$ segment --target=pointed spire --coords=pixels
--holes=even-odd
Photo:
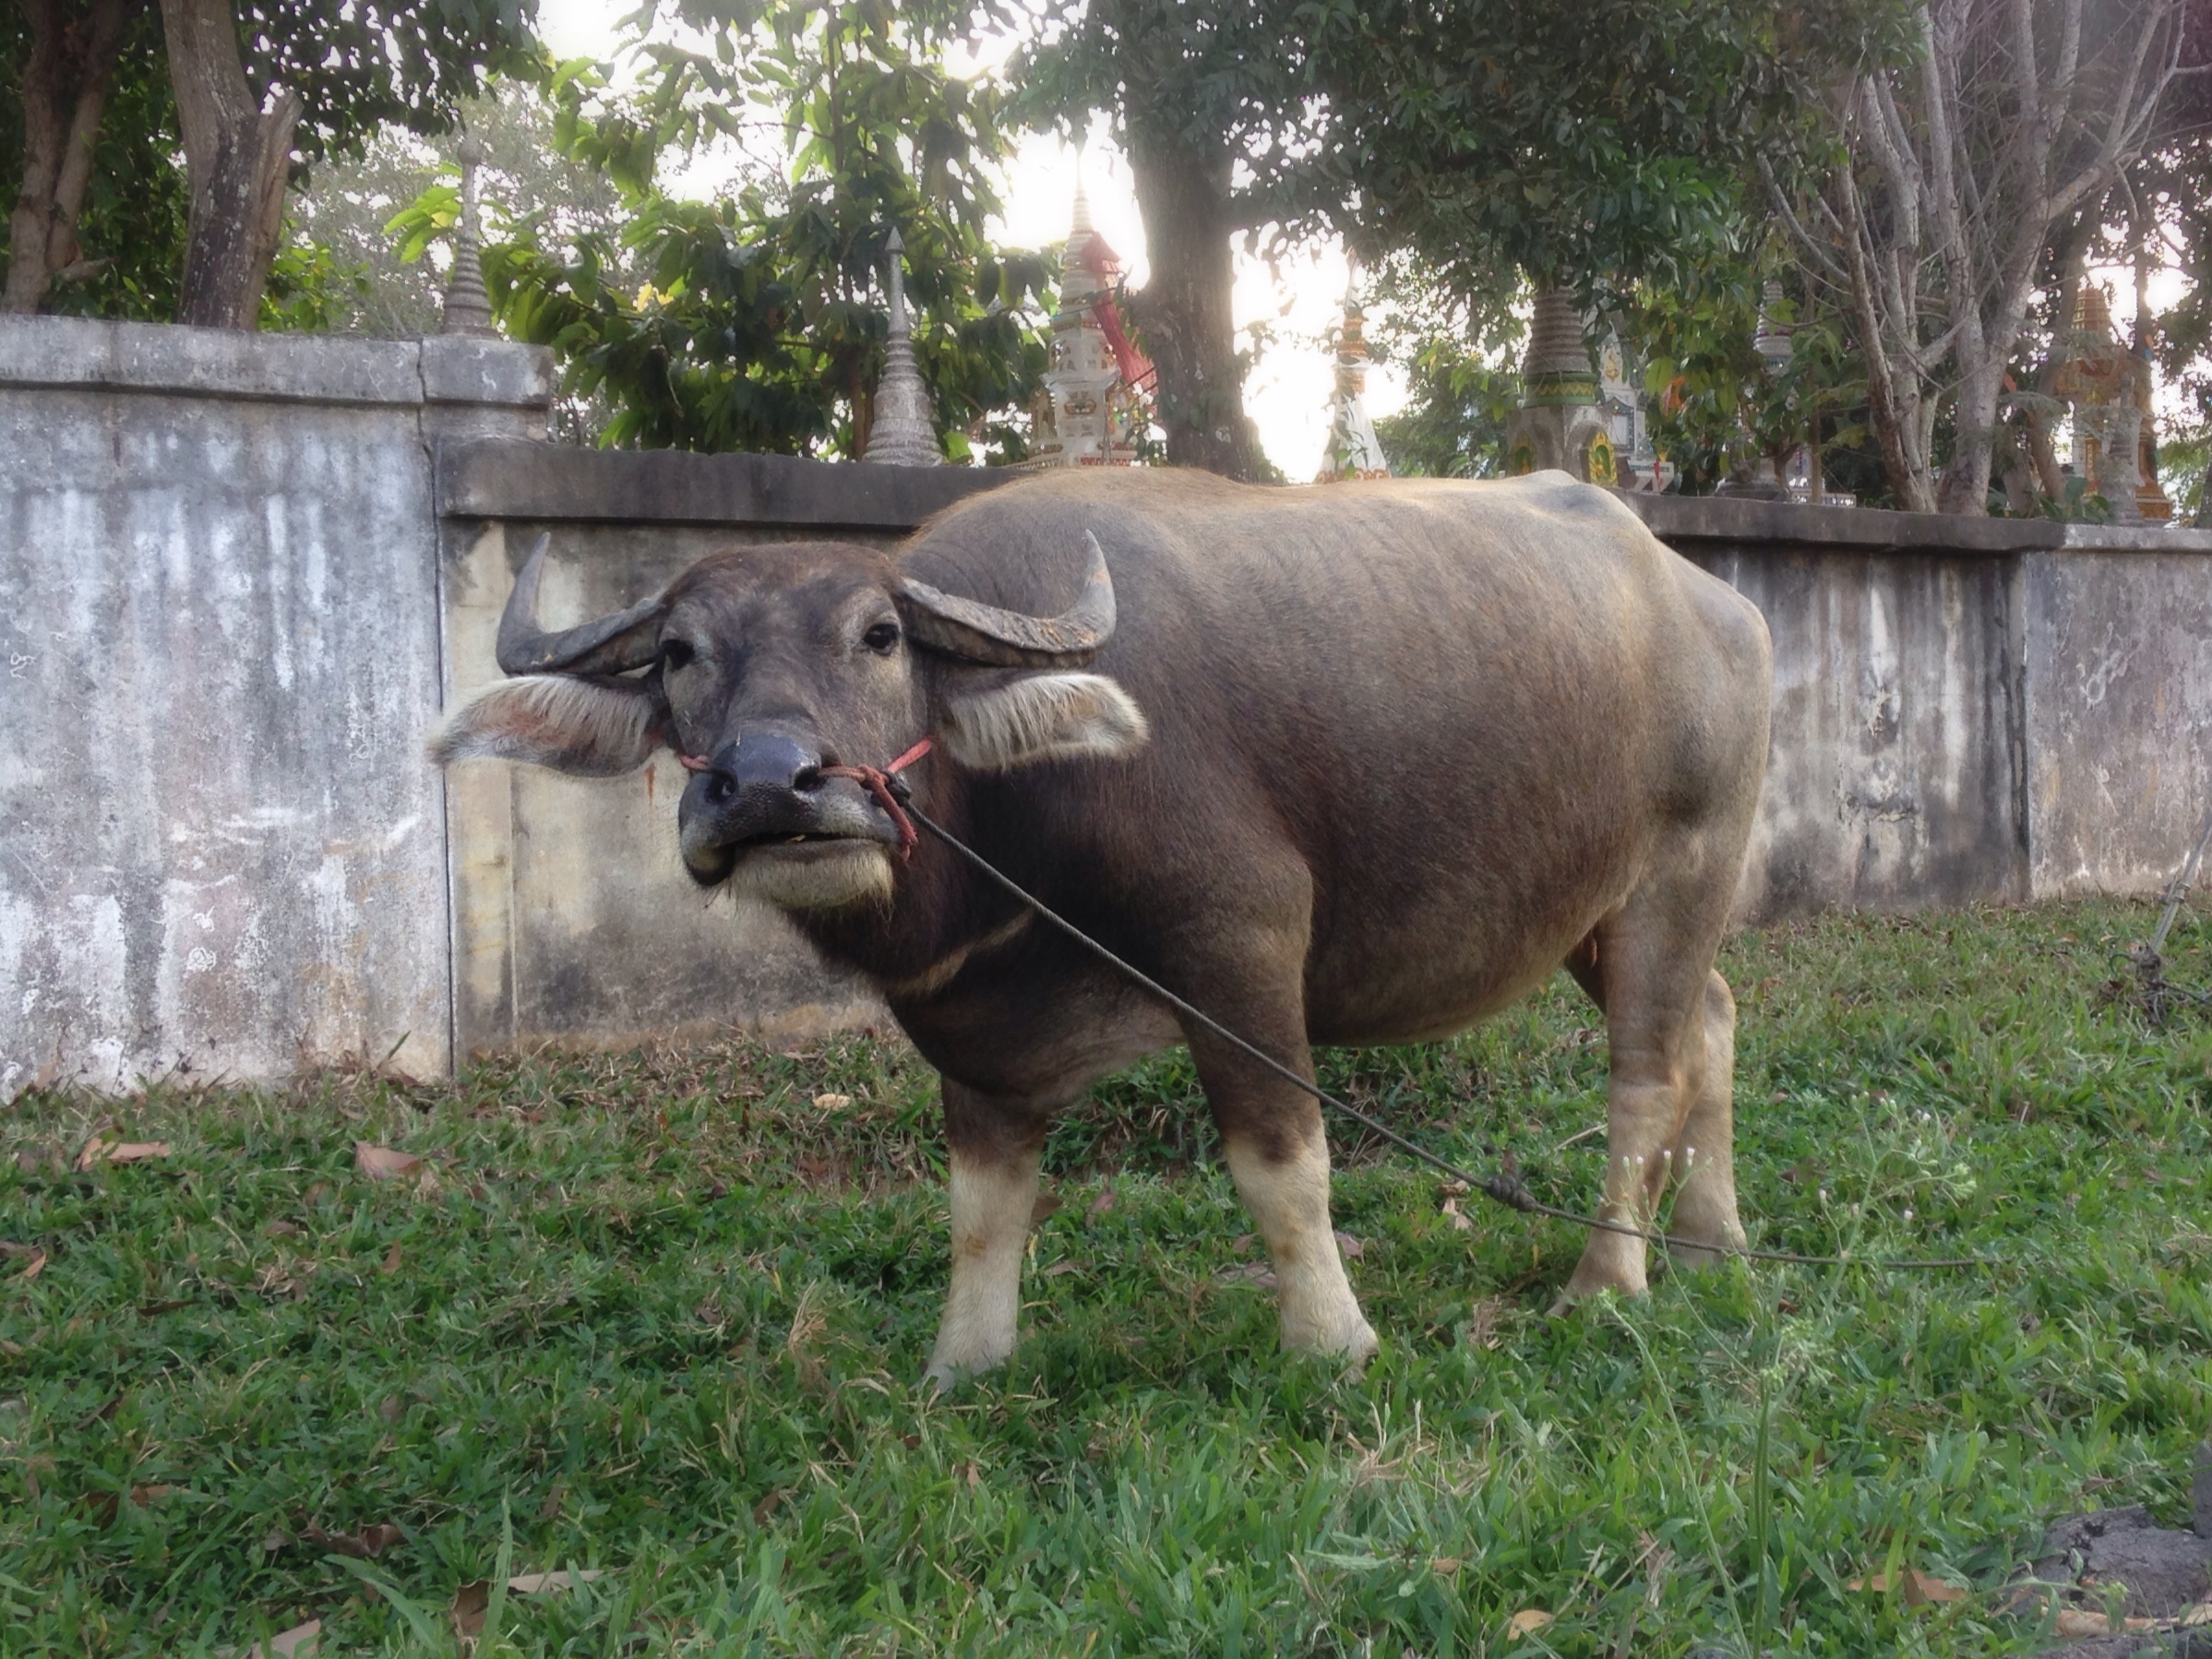
[[[876,463],[908,466],[942,465],[943,459],[935,432],[928,393],[921,379],[912,351],[910,327],[903,289],[903,240],[894,227],[889,242],[890,324],[883,372],[877,388],[874,415],[862,460]]]
[[[479,257],[478,170],[486,157],[481,140],[472,132],[465,131],[457,153],[461,166],[461,204],[453,244],[453,257],[443,297],[441,333],[495,337],[496,331],[486,292]]]

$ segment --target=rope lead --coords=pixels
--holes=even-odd
[[[848,769],[873,790],[877,777],[901,808],[893,819],[910,818],[1004,891],[1130,981],[1241,1051],[1311,1097],[1453,1180],[1507,1208],[1644,1240],[1659,1247],[1804,1266],[1867,1266],[1897,1272],[1997,1268],[1999,1261],[1982,1257],[1919,1259],[1804,1254],[1684,1239],[1548,1204],[1536,1199],[1518,1175],[1501,1172],[1480,1177],[1455,1165],[1324,1090],[1147,975],[1034,896],[914,804],[910,787],[901,770],[928,751],[927,738],[887,769]]]

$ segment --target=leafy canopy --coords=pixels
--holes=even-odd
[[[242,56],[249,84],[258,95],[280,85],[299,92],[305,107],[293,143],[302,161],[292,182],[305,184],[308,163],[359,152],[382,128],[395,124],[424,136],[450,129],[463,100],[480,95],[490,74],[534,77],[543,66],[534,35],[536,0],[243,0],[236,7]],[[189,191],[159,6],[149,3],[135,12],[121,42],[113,88],[102,114],[93,173],[76,233],[92,268],[83,279],[57,284],[47,304],[78,315],[173,321],[186,236]],[[337,314],[347,275],[311,250],[293,250],[273,272],[264,324],[308,323]],[[0,6],[0,84],[19,89],[29,54],[30,27],[21,6]],[[18,99],[0,99],[0,179],[12,187],[24,174],[22,109]]]
[[[1345,205],[1350,227],[1361,245],[1417,253],[1450,284],[1480,291],[1500,264],[1517,266],[1536,281],[1591,290],[1644,277],[1676,280],[1728,243],[1752,211],[1745,188],[1760,162],[1786,170],[1818,146],[1820,93],[1841,68],[1896,47],[1896,14],[1891,0],[1596,0],[1573,6],[1527,6],[1512,0],[1301,0],[1292,9],[1310,52],[1315,88],[1330,109],[1329,138],[1314,160]]]
[[[570,65],[556,79],[562,144],[603,167],[625,188],[628,221],[616,242],[590,233],[556,248],[525,221],[485,259],[495,305],[510,333],[554,346],[565,363],[572,392],[602,398],[616,411],[604,436],[611,444],[853,455],[865,449],[887,328],[883,292],[891,233],[903,236],[916,356],[950,455],[964,460],[979,442],[994,459],[1019,459],[1023,440],[1009,415],[1033,395],[1046,360],[1040,328],[1050,269],[1040,256],[995,252],[984,228],[998,204],[992,174],[1006,154],[1002,89],[951,72],[944,54],[972,18],[966,6],[681,0],[668,13],[699,45],[641,41],[645,77],[635,95],[616,97],[594,70]],[[711,203],[680,199],[661,182],[668,163],[732,154],[746,176],[736,189]],[[648,274],[633,292],[605,280],[618,259]],[[629,20],[640,38],[661,14],[651,6]]]

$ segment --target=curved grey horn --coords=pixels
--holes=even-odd
[[[508,675],[544,673],[577,674],[615,674],[643,666],[654,659],[664,597],[657,594],[619,613],[553,633],[541,629],[536,621],[537,598],[550,535],[541,534],[521,568],[503,613],[496,639],[496,655],[498,665]]]
[[[910,577],[901,581],[900,597],[907,603],[909,632],[922,644],[964,661],[999,666],[1045,668],[1090,662],[1110,639],[1117,623],[1116,597],[1105,554],[1094,533],[1085,532],[1090,562],[1082,591],[1073,605],[1056,618],[1036,617],[949,594]]]

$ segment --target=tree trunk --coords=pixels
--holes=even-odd
[[[1237,352],[1231,304],[1234,274],[1231,246],[1230,162],[1226,153],[1204,154],[1177,132],[1173,119],[1143,123],[1132,113],[1130,126],[1130,157],[1150,257],[1151,277],[1131,308],[1157,373],[1157,409],[1170,465],[1200,468],[1247,482],[1268,477],[1269,468],[1242,400],[1243,366]]]
[[[280,239],[292,137],[304,107],[296,92],[276,89],[264,110],[245,78],[230,0],[161,0],[161,9],[192,197],[178,320],[201,326],[249,329],[257,326],[262,294]]]
[[[1953,451],[1938,494],[1937,511],[1964,516],[1985,516],[1997,431],[1997,406],[2001,395],[2004,368],[2003,358],[1991,355],[1985,345],[1964,368],[1954,404]]]
[[[82,17],[66,17],[63,0],[22,0],[31,37],[20,91],[24,127],[23,175],[9,225],[9,269],[0,310],[21,314],[35,312],[44,301],[55,276],[81,269],[77,224],[90,177],[100,124],[117,64],[122,34],[138,0],[93,0]]]

